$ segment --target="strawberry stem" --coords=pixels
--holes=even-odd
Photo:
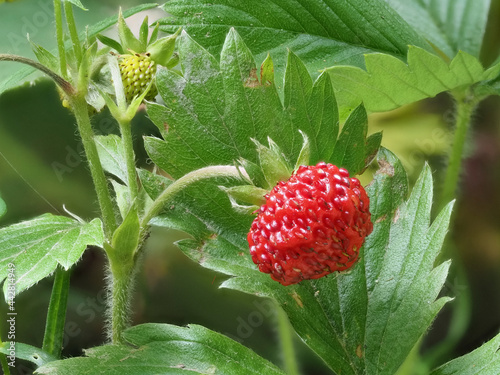
[[[87,103],[83,95],[77,95],[69,98],[72,109],[76,118],[79,132],[81,137],[91,174],[94,184],[104,224],[104,228],[107,238],[111,239],[116,227],[116,221],[113,204],[111,198],[107,180],[99,157],[94,139],[94,134],[91,125],[89,116]]]
[[[152,204],[142,219],[141,226],[143,229],[147,227],[151,219],[158,215],[174,196],[189,185],[207,178],[226,177],[240,179],[242,175],[247,178],[246,173],[233,166],[222,166],[211,166],[202,168],[191,172],[183,176],[167,187],[157,199]]]
[[[473,113],[478,102],[477,98],[468,95],[468,91],[455,91],[452,94],[456,102],[456,125],[453,142],[452,146],[449,153],[449,159],[442,191],[438,208],[439,211],[455,197],[461,171],[461,163],[464,156],[464,148]]]
[[[35,61],[28,58],[16,55],[8,54],[0,54],[0,61],[6,61],[17,62],[34,67],[35,68],[44,73],[54,80],[57,85],[68,95],[74,95],[75,91],[74,87],[67,81],[56,73],[45,66]]]

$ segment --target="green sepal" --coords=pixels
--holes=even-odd
[[[240,185],[227,188],[228,187],[220,186],[218,187],[225,192],[229,197],[233,199],[237,202],[259,206],[265,203],[265,199],[264,197],[268,192],[267,190],[251,185]]]
[[[177,66],[180,60],[179,54],[176,52],[174,52],[172,56],[168,62],[167,62],[166,66],[168,69],[172,69],[176,66]]]
[[[153,80],[149,82],[149,83],[145,90],[144,90],[140,96],[136,96],[132,101],[128,107],[125,115],[126,117],[127,118],[131,120],[135,115],[139,107],[151,89],[154,84],[154,80]]]
[[[159,29],[159,23],[157,22],[151,34],[148,44],[149,45],[156,41],[158,37]]]
[[[269,147],[265,147],[256,140],[252,139],[256,146],[259,157],[260,165],[269,188],[275,186],[279,181],[286,180],[290,177],[292,172],[279,147],[275,142],[268,137]]]
[[[166,67],[173,54],[176,40],[181,31],[180,27],[175,34],[157,40],[147,47],[147,52],[149,52],[152,60],[158,64]]]
[[[146,49],[146,45],[142,43],[134,36],[130,29],[127,25],[123,16],[121,8],[119,12],[118,25],[118,31],[120,40],[124,50],[130,50],[136,53],[143,53]]]
[[[270,189],[271,187],[267,182],[265,178],[262,170],[260,166],[246,159],[241,158],[237,161],[237,165],[245,170],[250,178],[250,182],[256,186],[265,188]]]
[[[303,138],[303,144],[300,152],[295,165],[295,169],[293,170],[296,170],[302,165],[306,166],[309,165],[310,155],[311,154],[310,149],[310,144],[308,136],[302,131],[299,128],[299,131],[301,134]]]
[[[139,35],[139,40],[141,44],[146,46],[148,43],[149,26],[148,25],[148,16],[146,16],[143,21],[140,28]]]
[[[96,36],[99,41],[105,45],[110,47],[115,50],[120,54],[125,54],[125,52],[123,49],[122,45],[117,41],[113,39],[101,34],[97,34],[97,36]]]
[[[123,261],[125,262],[131,260],[139,244],[140,230],[140,223],[137,209],[134,204],[129,211],[121,225],[116,230],[113,234],[111,245],[111,249],[105,245],[108,255],[116,261]],[[111,254],[109,254],[110,250]]]

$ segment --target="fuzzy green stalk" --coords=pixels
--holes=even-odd
[[[82,59],[82,55],[81,46],[77,31],[73,13],[73,5],[68,1],[64,1],[64,12],[65,10],[66,21],[73,46],[73,50],[79,66]]]
[[[69,82],[59,75],[43,65],[35,61],[28,58],[16,55],[8,54],[0,54],[0,61],[5,61],[16,62],[31,66],[35,68],[49,76],[63,91],[69,95],[75,95],[75,89]]]
[[[469,95],[468,91],[454,91],[452,95],[456,103],[456,122],[453,143],[449,153],[449,158],[444,181],[443,188],[440,199],[438,210],[442,209],[448,203],[455,198],[462,166],[462,162],[467,135],[470,126],[473,113],[478,101]]]
[[[220,166],[212,166],[206,167],[190,172],[177,180],[167,187],[157,199],[152,204],[142,218],[141,226],[143,229],[147,227],[150,220],[160,213],[167,204],[177,193],[181,191],[189,185],[198,181],[209,178],[226,177],[240,179],[243,177],[248,178],[245,172],[234,166]]]
[[[108,299],[110,305],[108,309],[108,326],[110,331],[108,333],[110,339],[113,344],[118,344],[123,343],[122,335],[124,330],[130,327],[131,321],[131,311],[130,306],[132,298],[135,276],[138,262],[134,262],[132,257],[127,261],[110,256],[109,257],[110,277],[108,287],[111,299]]]
[[[56,36],[58,48],[60,67],[61,75],[65,78],[67,78],[67,70],[66,57],[66,53],[64,45],[64,38],[62,16],[62,5],[61,0],[54,0],[54,12],[56,27]]]
[[[111,238],[117,226],[115,214],[108,184],[97,150],[88,112],[88,107],[84,95],[80,94],[72,97],[68,97],[72,109],[76,118],[79,132],[84,148],[98,200],[99,205],[102,215],[106,237]]]
[[[293,341],[293,329],[284,310],[276,303],[276,308],[278,324],[278,330],[279,340],[281,345],[283,360],[283,364],[286,374],[291,375],[300,375],[296,358],[296,354]]]
[[[137,199],[138,195],[138,186],[136,168],[135,159],[135,155],[133,147],[133,141],[131,127],[131,122],[126,119],[117,119],[118,121],[122,137],[122,139],[125,155],[126,160],[127,176],[127,181],[129,189],[131,202],[133,202]]]
[[[70,271],[58,266],[56,270],[55,275],[48,311],[42,349],[56,358],[60,358],[64,335],[64,330],[70,281]]]

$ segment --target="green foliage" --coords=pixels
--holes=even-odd
[[[188,2],[181,0],[172,0],[162,7],[173,16],[159,21],[163,30],[174,32],[178,26],[184,27],[195,40],[212,52],[221,50],[227,30],[232,26],[238,31],[259,62],[269,53],[274,58],[279,88],[287,54],[285,47],[293,51],[304,63],[310,74],[316,75],[325,69],[329,70],[339,105],[340,119],[345,119],[348,113],[362,102],[369,112],[385,111],[465,85],[470,85],[497,77],[500,71],[500,65],[485,72],[478,59],[489,8],[489,0],[427,1],[380,0],[368,2],[324,2],[317,0],[274,1],[268,0],[242,4],[225,0]],[[432,49],[425,39],[429,41],[441,57],[433,54]],[[487,94],[496,94],[498,90],[490,88]]]
[[[16,357],[33,363],[38,366],[40,366],[58,359],[47,353],[41,349],[24,343],[16,342],[15,347]],[[9,346],[10,348],[10,342],[0,342],[0,353],[10,355]]]
[[[341,110],[347,111],[363,102],[369,112],[387,111],[425,98],[432,97],[442,92],[469,86],[482,81],[488,81],[498,76],[500,72],[500,63],[486,70],[483,68],[478,59],[464,52],[459,52],[448,65],[441,58],[418,47],[410,46],[408,51],[407,64],[396,58],[386,54],[371,54],[365,55],[366,70],[352,66],[336,66],[327,69],[331,76],[336,92],[337,99]]]
[[[275,61],[275,69],[278,75],[277,85],[281,84],[281,76],[286,60],[286,47],[295,52],[313,74],[327,67],[339,64],[363,66],[362,55],[366,53],[383,52],[404,58],[408,44],[430,49],[426,41],[412,28],[389,6],[383,0],[376,0],[368,2],[343,2],[312,0],[282,0],[278,1],[264,0],[248,2],[237,2],[226,0],[197,0],[193,1],[173,0],[165,3],[162,8],[174,17],[163,18],[160,22],[160,28],[165,31],[174,32],[180,25],[198,42],[215,54],[219,52],[230,26],[234,26],[252,52],[261,62],[269,51]]]
[[[490,4],[490,0],[385,0],[389,5],[398,12],[401,17],[419,33],[450,58],[454,57],[460,50],[479,58],[480,50],[485,32]]]
[[[352,271],[288,287],[283,287],[258,271],[250,258],[245,238],[251,217],[231,212],[226,197],[208,191],[212,186],[193,187],[177,199],[155,223],[183,229],[195,238],[179,242],[180,248],[190,257],[205,267],[237,277],[225,281],[223,286],[275,299],[281,304],[298,334],[334,371],[349,374],[360,372],[394,374],[448,298],[436,299],[446,278],[449,262],[433,267],[447,229],[452,205],[448,205],[429,228],[429,221],[432,198],[432,181],[429,167],[425,168],[409,200],[405,202],[408,187],[405,173],[399,161],[389,152],[383,151],[379,157],[380,170],[368,191],[372,202],[372,217],[375,224],[374,232],[368,237],[361,260]],[[167,105],[163,110],[154,104],[152,118],[160,129],[167,123],[169,131],[164,133],[165,142],[154,138],[146,138],[146,147],[153,161],[164,169],[181,175],[189,170],[211,164],[230,163],[241,156],[257,164],[258,160],[254,147],[245,146],[249,137],[264,138],[256,129],[268,128],[267,134],[279,131],[281,136],[275,138],[288,159],[293,160],[299,152],[293,130],[300,128],[307,134],[316,156],[330,155],[324,159],[350,168],[353,173],[362,170],[378,147],[380,133],[370,141],[366,140],[366,112],[360,106],[350,115],[337,141],[329,139],[334,145],[333,149],[317,147],[325,133],[334,135],[338,125],[335,115],[325,111],[325,122],[320,118],[305,123],[315,85],[320,87],[327,76],[322,76],[313,85],[301,64],[292,55],[288,60],[286,77],[294,82],[285,82],[284,111],[279,100],[259,102],[259,96],[267,97],[269,88],[276,95],[274,85],[264,86],[255,80],[248,88],[248,77],[255,77],[253,61],[242,57],[250,55],[235,32],[230,32],[222,51],[219,72],[215,60],[184,34],[179,47],[184,77],[169,73],[160,76],[159,89]],[[261,123],[261,111],[287,114],[280,124],[274,117],[272,129],[267,122]],[[232,116],[249,125],[236,127],[231,133]],[[323,100],[335,105],[334,96],[330,93]],[[330,122],[330,132],[315,130]],[[266,103],[265,107],[253,107],[253,103]],[[218,150],[216,155],[208,150]]]
[[[255,374],[278,375],[284,373],[272,364],[240,344],[224,336],[197,325],[190,325],[186,327],[179,327],[166,324],[145,324],[131,328],[124,332],[124,339],[133,346],[117,345],[110,345],[93,348],[86,351],[87,357],[73,358],[49,363],[37,369],[36,374],[42,374],[61,375],[70,373],[74,375],[97,374],[117,375],[154,374],[223,374],[240,375]]]
[[[25,82],[28,77],[36,71],[33,67],[26,67],[21,69],[2,82],[0,82],[0,95],[7,90],[17,86]],[[93,37],[117,23],[118,16],[111,16],[89,27],[80,35],[81,39],[85,39],[86,36]],[[147,3],[149,4],[142,4],[124,11],[122,15],[126,18],[144,10],[151,9],[157,6],[157,4]],[[67,45],[70,46],[70,42],[68,41]],[[74,0],[70,2],[77,1],[78,0]]]
[[[471,375],[494,374],[500,373],[500,354],[499,350],[500,346],[500,334],[489,341],[477,349],[461,357],[455,359],[441,366],[432,372],[431,375],[455,375],[462,374]]]
[[[96,136],[95,140],[100,159],[104,170],[108,173],[120,179],[123,183],[127,184],[127,168],[123,143],[121,137],[113,134],[102,136]]]
[[[99,219],[95,219],[88,223],[81,222],[67,217],[45,214],[34,219],[16,224],[0,229],[0,281],[4,280],[7,275],[7,264],[15,263],[16,285],[16,293],[23,291],[54,272],[59,263],[66,270],[79,260],[83,252],[89,245],[102,246],[104,239],[102,224]],[[4,283],[4,290],[8,284]]]

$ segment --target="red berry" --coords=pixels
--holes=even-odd
[[[336,271],[349,269],[358,260],[359,250],[364,242],[365,237],[372,232],[373,226],[369,209],[369,199],[364,189],[356,178],[350,178],[347,170],[322,162],[314,166],[302,166],[285,182],[279,182],[266,197],[266,203],[259,208],[258,215],[253,222],[247,237],[253,262],[258,265],[260,272],[270,273],[272,278],[284,285],[291,285],[303,280],[319,278]]]

